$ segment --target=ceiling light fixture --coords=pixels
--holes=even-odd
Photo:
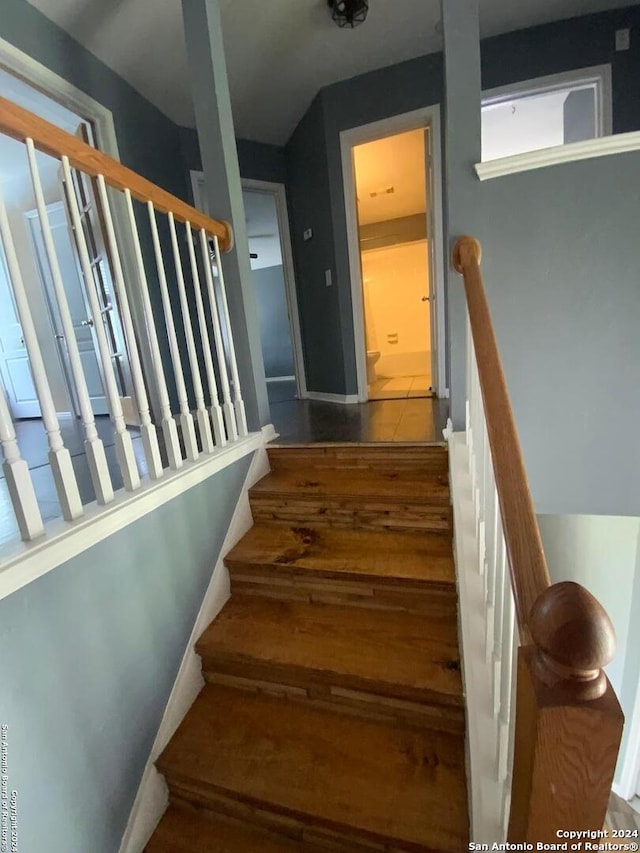
[[[368,8],[369,4],[368,0],[327,0],[329,6],[332,10],[332,18],[337,25],[342,28],[349,27],[354,28],[365,21],[368,13]]]

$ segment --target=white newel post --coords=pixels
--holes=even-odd
[[[138,230],[130,191],[126,188],[125,193],[129,224],[134,249],[138,282],[141,291],[144,311],[152,356],[154,373],[160,406],[161,423],[169,466],[172,470],[176,470],[183,466],[183,461],[176,422],[171,412],[169,396],[151,301]]]
[[[114,268],[114,283],[123,323],[136,400],[140,418],[140,429],[149,475],[153,480],[163,476],[163,470],[156,430],[151,418],[148,397],[143,375],[138,345],[135,333],[119,249],[116,237],[105,180],[101,174],[98,178],[98,188],[104,214],[107,237]]]
[[[234,392],[234,405],[236,416],[238,432],[240,436],[247,436],[248,430],[244,402],[243,403],[237,362],[226,292],[222,257],[217,236],[214,236],[215,255],[220,285],[220,293],[230,353],[230,362]]]
[[[202,342],[207,379],[211,403],[210,412],[213,425],[213,433],[216,445],[221,448],[226,442],[222,410],[219,404],[217,382],[211,352],[211,347],[202,295],[200,277],[196,257],[191,226],[189,224],[186,229],[187,237],[187,242],[193,282],[200,334]]]
[[[222,389],[223,401],[222,409],[227,432],[228,440],[233,441],[238,437],[238,433],[234,409],[231,399],[225,351],[216,299],[208,237],[205,231],[200,229],[200,242],[206,281],[209,304],[212,318],[216,351]]]
[[[63,516],[68,522],[83,516],[82,503],[69,451],[64,445],[39,343],[30,310],[29,303],[14,245],[3,197],[0,190],[0,233],[4,247],[10,279],[36,391],[49,444],[49,459]]]
[[[168,217],[177,282],[184,330],[187,347],[196,404],[196,416],[203,452],[208,453],[213,452],[214,448],[211,425],[204,401],[204,395],[196,349],[181,259],[177,238],[175,222],[173,214],[169,212]],[[186,231],[190,234],[190,224],[186,222]]]
[[[44,527],[27,463],[21,456],[9,408],[2,383],[0,383],[0,443],[2,447],[4,458],[3,469],[16,518],[22,539],[26,541],[32,540],[44,534]]]
[[[166,276],[155,211],[153,204],[149,201],[147,206],[153,241],[166,326],[173,366],[180,412],[179,418],[187,459],[196,460],[199,454],[193,418],[190,412],[181,359]]]
[[[78,400],[85,437],[84,445],[97,502],[104,505],[114,500],[114,493],[103,443],[98,434],[74,329],[52,233],[37,164],[35,148],[32,140],[27,138],[26,143],[30,171],[44,245],[59,312],[72,375]],[[66,186],[68,196],[69,182]]]
[[[131,438],[126,426],[109,347],[104,326],[89,254],[72,181],[68,158],[62,157],[63,167],[67,189],[68,205],[75,234],[77,247],[96,338],[109,409],[115,432],[115,443],[116,453],[126,491],[133,491],[140,487],[140,478]]]

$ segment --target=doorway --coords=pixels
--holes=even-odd
[[[253,282],[257,308],[261,343],[269,401],[271,405],[307,397],[302,345],[285,186],[278,183],[242,178],[242,189]],[[191,176],[194,205],[207,214],[204,172],[192,170]]]
[[[444,373],[444,328],[443,301],[440,297],[444,276],[442,255],[439,108],[434,107],[342,132],[341,141],[350,266],[359,401],[440,396],[446,396]]]

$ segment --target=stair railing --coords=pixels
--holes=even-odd
[[[496,805],[495,821],[483,822],[500,836],[481,840],[527,843],[563,843],[570,837],[561,833],[603,829],[621,737],[624,715],[603,669],[615,652],[615,631],[603,607],[584,587],[572,582],[551,583],[480,268],[481,248],[478,240],[463,236],[455,245],[452,264],[464,279],[468,313],[466,427],[466,442],[479,555],[480,595],[484,611],[484,653],[490,684],[488,735],[483,747],[492,778],[483,780],[484,790],[479,793],[485,813]]]
[[[117,497],[113,474],[96,423],[83,355],[78,343],[43,188],[41,153],[55,158],[78,271],[87,305],[87,317],[82,324],[90,330],[113,431],[118,477],[127,493],[138,491],[145,476],[157,481],[189,462],[205,458],[248,434],[225,289],[222,255],[233,243],[229,224],[212,219],[85,142],[6,99],[0,97],[0,133],[24,145],[25,168],[34,195],[47,269],[61,326],[60,339],[68,359],[72,396],[76,398],[93,492],[99,506],[112,503]],[[24,267],[0,185],[0,262],[5,268],[17,320],[16,338],[27,358],[48,443],[48,457],[63,518],[70,523],[86,515],[69,449],[65,445],[43,350],[42,332],[37,333]],[[41,509],[28,465],[21,454],[10,397],[0,377],[0,435],[7,489],[21,538],[27,543],[46,534]],[[107,315],[116,310],[126,351],[117,353]],[[127,361],[130,388],[124,389],[118,359]],[[142,449],[136,457],[130,425],[138,429]],[[98,258],[98,229],[103,253]]]

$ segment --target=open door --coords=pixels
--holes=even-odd
[[[102,375],[96,340],[85,288],[92,285],[97,293],[100,308],[101,318],[105,331],[126,422],[131,425],[139,425],[137,410],[131,391],[132,385],[126,341],[120,317],[120,309],[113,283],[113,265],[106,239],[105,217],[97,187],[97,180],[71,169],[72,183],[71,191],[75,194],[94,279],[92,283],[85,282],[78,258],[78,249],[68,205],[65,182],[60,174],[60,178],[63,188],[63,197],[69,230],[73,237],[79,275],[83,283],[83,295],[86,316],[77,329],[77,337],[82,352],[90,339]],[[88,125],[81,122],[75,134],[88,144],[92,144]]]

